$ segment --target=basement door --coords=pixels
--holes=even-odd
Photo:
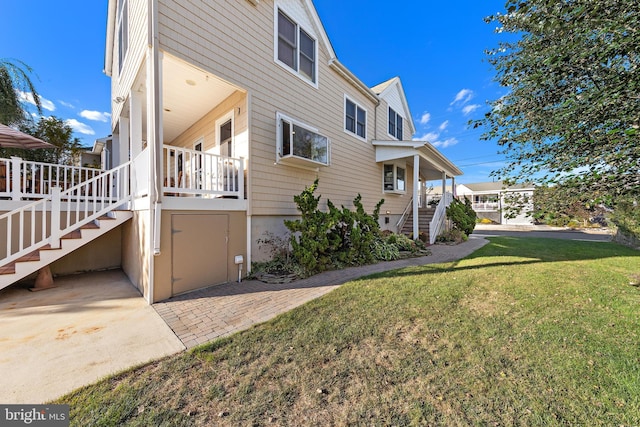
[[[228,282],[227,260],[228,226],[228,216],[220,214],[175,214],[171,216],[172,238],[172,295],[178,294],[212,285]]]

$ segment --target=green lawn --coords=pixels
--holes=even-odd
[[[118,375],[59,399],[58,403],[71,404],[72,425],[285,425],[290,426],[369,425],[591,425],[640,425],[640,289],[630,284],[640,271],[640,253],[614,244],[537,239],[491,238],[491,243],[460,262],[402,269],[353,281],[325,296],[248,331]]]

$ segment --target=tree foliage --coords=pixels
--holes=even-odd
[[[477,215],[473,209],[471,201],[465,196],[464,203],[454,198],[452,202],[446,209],[446,214],[448,219],[452,221],[453,229],[458,230],[468,236],[473,232],[476,224]]]
[[[66,165],[71,165],[76,157],[83,148],[80,143],[78,138],[73,137],[73,129],[61,119],[54,116],[48,117],[41,117],[37,123],[29,122],[23,122],[19,129],[22,131],[52,144],[54,148],[39,149],[33,150],[9,148],[0,148],[0,157],[7,158],[14,156],[20,157],[27,160]]]
[[[40,98],[29,76],[34,71],[22,61],[14,60],[0,59],[0,123],[8,125],[16,125],[22,123],[28,116],[26,111],[19,97],[18,90],[32,93],[34,102],[40,114],[42,114],[41,103]]]
[[[498,23],[498,32],[512,34],[496,48],[486,53],[497,73],[496,80],[510,91],[504,96],[490,103],[491,111],[473,125],[485,128],[483,139],[496,139],[508,161],[506,166],[494,172],[495,177],[525,180],[534,177],[543,184],[563,182],[568,191],[591,191],[615,195],[639,195],[640,187],[640,4],[637,0],[506,0],[505,12],[486,17],[487,23]]]

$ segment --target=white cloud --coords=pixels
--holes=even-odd
[[[462,111],[464,115],[467,115],[473,112],[482,106],[478,104],[470,104],[472,105],[467,105],[462,108]]]
[[[474,96],[474,92],[472,90],[468,89],[461,89],[456,95],[454,99],[449,105],[453,105],[457,103],[465,104],[471,100]]]
[[[440,124],[440,125],[438,129],[441,131],[443,131],[447,128],[449,124],[449,120],[447,120]]]
[[[74,119],[67,119],[64,123],[71,127],[74,131],[87,135],[95,135],[95,131],[89,126],[85,124]]]
[[[434,146],[440,148],[446,148],[458,144],[459,141],[454,137],[443,140],[440,140],[440,133],[436,132],[428,132],[418,138],[414,138],[415,141],[426,141],[430,143]]]
[[[429,132],[427,133],[426,133],[420,137],[416,138],[414,138],[414,140],[419,141],[427,141],[432,143],[432,142],[440,137],[439,133],[435,132]]]
[[[78,114],[82,117],[88,120],[104,122],[108,121],[111,114],[107,112],[103,112],[87,110],[83,110]]]
[[[419,123],[420,122],[421,125],[425,125],[430,121],[431,117],[430,113],[426,112],[421,116]]]
[[[34,98],[32,93],[30,92],[17,91],[20,100],[31,104],[36,105]],[[42,107],[46,110],[51,111],[55,111],[55,106],[53,102],[41,96],[40,95],[40,100]]]
[[[443,141],[438,141],[432,142],[432,146],[433,145],[438,148],[445,148],[458,144],[459,141],[455,138],[453,137],[447,139]]]
[[[72,104],[61,100],[58,100],[59,103],[64,106],[68,108],[74,108],[76,107]]]

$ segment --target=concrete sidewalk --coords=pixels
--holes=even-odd
[[[133,286],[121,270],[116,270],[55,278],[56,288],[36,292],[17,286],[4,289],[0,294],[0,376],[0,404],[37,404],[54,399],[77,388],[94,382],[105,376],[142,363],[182,351],[185,347]]]
[[[457,245],[434,245],[429,247],[432,255],[421,257],[380,263],[324,272],[308,278],[285,284],[268,284],[256,280],[252,280],[215,286],[181,295],[153,305],[156,310],[171,328],[186,347],[190,348],[233,333],[246,329],[255,324],[267,321],[280,314],[327,293],[348,281],[367,275],[404,267],[455,261],[468,255],[489,242],[481,238],[470,238],[467,242]]]

